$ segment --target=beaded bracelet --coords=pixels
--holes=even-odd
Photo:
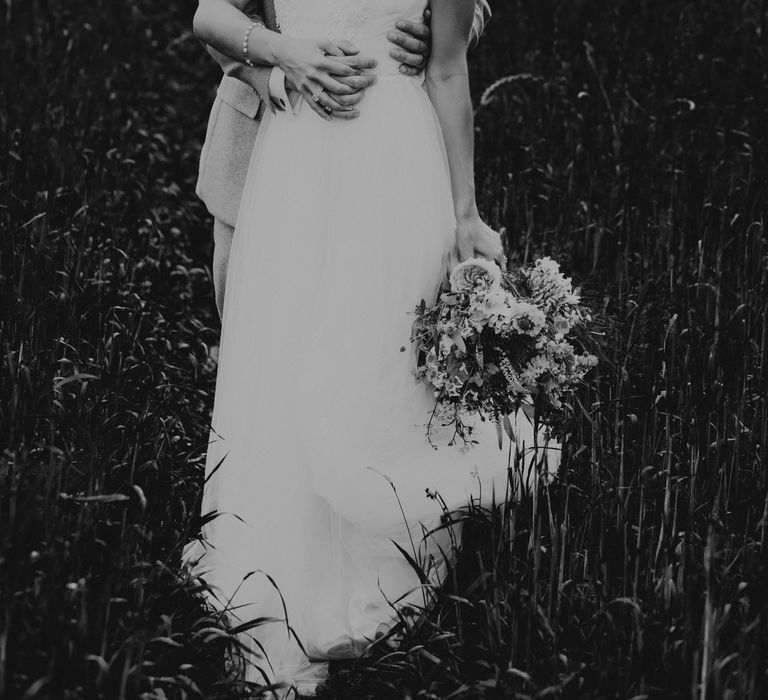
[[[248,46],[251,33],[256,26],[262,27],[266,26],[261,22],[252,22],[248,28],[245,34],[243,41],[242,48],[243,58],[243,62],[250,67],[255,68],[255,64],[251,60],[248,54]]]

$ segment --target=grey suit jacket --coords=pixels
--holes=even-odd
[[[251,155],[263,111],[270,103],[268,86],[271,67],[251,68],[229,58],[207,46],[209,52],[220,65],[224,74],[210,113],[205,140],[201,154],[196,192],[214,217],[227,225],[234,227],[236,221]],[[264,0],[264,21],[269,29],[277,29],[273,0]],[[248,14],[255,19],[259,18],[258,7],[261,3],[253,2],[248,8]]]

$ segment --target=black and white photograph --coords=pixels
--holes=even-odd
[[[0,700],[765,700],[768,696],[768,5],[765,0],[83,0],[3,0],[0,17]]]

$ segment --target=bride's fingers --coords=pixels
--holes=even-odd
[[[503,249],[500,241],[484,241],[473,246],[472,255],[484,258],[490,261],[496,261],[501,267],[504,257]]]
[[[338,48],[342,51],[344,55],[350,56],[359,54],[359,48],[357,47],[349,41],[343,40],[338,43]]]
[[[483,255],[490,260],[494,260],[501,265],[504,255],[504,251],[502,241],[501,234],[488,226],[485,226],[485,235],[481,246],[478,246],[478,249],[482,248]]]
[[[337,95],[329,93],[330,97],[342,108],[348,110],[355,108],[356,105],[361,102],[365,94],[365,90],[359,90],[358,92],[348,95]]]
[[[304,83],[298,90],[311,109],[319,116],[327,121],[331,121],[333,118],[332,114],[334,101],[320,85],[309,83]]]
[[[501,251],[499,257],[499,264],[502,270],[507,270],[507,266],[508,262],[506,254],[504,248],[504,241],[506,238],[506,228],[502,227],[498,232],[499,237],[499,241],[501,245]]]
[[[491,260],[495,261],[502,268],[505,258],[503,249],[494,247],[489,252],[489,253],[486,257]]]
[[[355,92],[364,90],[373,85],[376,81],[376,76],[369,74],[362,74],[364,75],[346,77],[334,76],[334,79],[350,88]],[[352,94],[354,93],[349,92],[348,92],[342,94]],[[333,93],[335,91],[329,90]]]
[[[335,76],[319,72],[310,76],[306,83],[317,83],[324,89],[331,93],[340,95],[351,94],[359,90],[353,85],[367,77],[362,75],[348,76],[339,76],[341,80],[352,81],[351,85],[341,82]]]
[[[347,120],[353,119],[359,116],[359,112],[356,108],[356,104],[363,98],[363,90],[356,90],[349,94],[333,94],[326,90],[319,82],[315,83],[307,81],[302,88],[301,93],[314,111],[325,120],[329,120],[335,117]]]
[[[358,73],[363,70],[374,69],[378,64],[376,59],[367,56],[359,55],[347,55],[337,60],[337,62],[342,63],[349,68]]]
[[[318,73],[344,76],[359,75],[363,66],[359,64],[365,63],[364,59],[359,56],[326,56],[317,62],[316,66]]]
[[[333,117],[336,119],[346,120],[350,120],[358,118],[360,114],[358,110],[352,109],[342,109],[338,110],[333,110]]]
[[[348,97],[343,96],[339,97],[328,95],[331,104],[332,114],[334,118],[349,120],[357,118],[359,113],[355,106],[359,100],[358,94]]]
[[[320,49],[327,55],[336,57],[345,55],[345,53],[340,46],[331,41],[324,41],[319,44]]]

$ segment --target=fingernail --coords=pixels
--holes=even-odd
[[[390,32],[387,35],[388,40],[393,41],[395,41],[396,37],[396,35],[395,34]]]
[[[400,29],[405,29],[407,25],[406,24],[404,21],[400,21],[396,22],[396,27]]]

